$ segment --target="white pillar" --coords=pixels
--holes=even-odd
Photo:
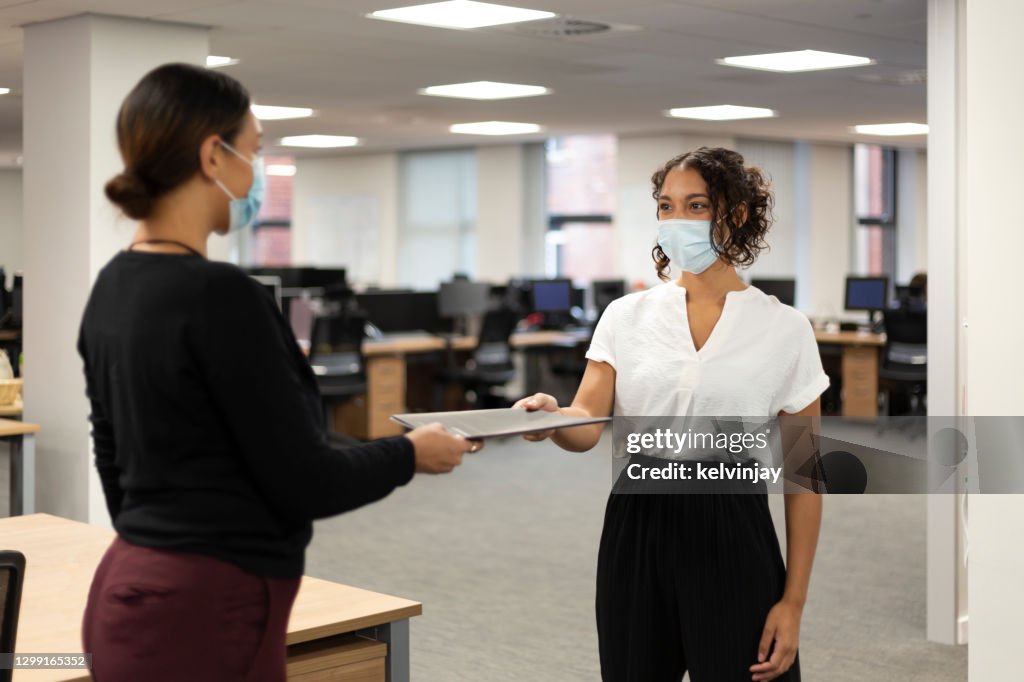
[[[103,194],[104,183],[123,168],[116,143],[115,119],[122,100],[144,74],[163,62],[204,63],[208,48],[208,31],[204,28],[93,15],[79,16],[26,26],[24,40],[24,247],[25,291],[24,338],[26,419],[42,424],[37,443],[37,510],[97,524],[110,524],[92,461],[82,365],[76,350],[77,331],[90,287],[100,268],[131,238],[135,224],[119,215]]]
[[[477,147],[477,177],[478,205],[476,238],[477,248],[476,271],[478,280],[496,283],[504,283],[510,278],[521,274],[524,224],[524,194],[525,190],[524,151],[521,144]]]
[[[798,185],[797,193],[805,193],[799,198],[808,226],[803,230],[809,237],[810,245],[803,251],[809,254],[810,298],[804,299],[805,311],[812,316],[834,318],[844,313],[844,287],[846,274],[850,271],[850,249],[853,214],[852,196],[853,186],[851,151],[849,145],[834,145],[814,143],[800,150],[798,161],[802,166],[800,173],[806,185]]]
[[[928,410],[930,415],[944,417],[962,415],[965,346],[961,319],[964,314],[965,264],[963,258],[966,246],[962,215],[964,124],[962,117],[965,88],[963,77],[964,49],[962,38],[963,0],[930,0],[928,10],[928,113],[929,133],[927,162],[928,182],[928,287],[929,317]],[[966,602],[966,580],[959,538],[962,530],[959,514],[961,502],[951,495],[937,494],[928,496],[927,543],[927,636],[929,640],[948,644],[963,643],[967,629],[959,625]]]
[[[1020,25],[1024,19],[1024,4],[1013,0],[972,0],[965,2],[962,23],[965,105],[959,112],[964,132],[962,182],[958,188],[966,245],[966,276],[962,293],[966,300],[966,407],[968,415],[1024,416],[1024,355],[1024,324],[1020,317],[1020,159],[1024,157],[1024,141],[1019,134],[1019,113],[1024,107],[1024,92],[1007,84],[1024,64],[1019,48]],[[1021,577],[1024,573],[1024,495],[973,495],[969,502],[969,562],[968,573],[970,628],[969,680],[976,681],[1020,678],[1019,648],[1024,599]],[[1021,442],[1012,443],[1019,457]]]

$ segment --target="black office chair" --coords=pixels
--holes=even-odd
[[[927,311],[910,309],[887,309],[883,313],[886,336],[882,365],[879,370],[879,377],[885,397],[885,408],[882,414],[889,415],[893,410],[892,397],[896,394],[907,395],[910,409],[905,413],[915,417],[927,416]]]
[[[19,611],[26,564],[25,556],[20,552],[13,550],[2,550],[0,554],[0,653],[14,653],[15,649]],[[12,668],[0,669],[0,682],[11,682],[13,673]]]
[[[325,422],[332,440],[340,444],[351,444],[359,441],[334,433],[332,415],[333,409],[337,404],[366,393],[367,385],[366,365],[362,347],[367,317],[364,312],[357,310],[346,310],[336,313],[317,317],[314,321],[310,347],[310,362],[316,376],[324,405]]]
[[[508,401],[492,393],[493,389],[504,385],[513,379],[515,374],[510,338],[520,318],[518,312],[506,307],[501,307],[485,313],[476,346],[469,361],[461,367],[454,360],[454,354],[449,351],[447,355],[447,368],[437,375],[439,387],[443,389],[454,383],[462,387],[464,399],[475,408],[507,405]]]

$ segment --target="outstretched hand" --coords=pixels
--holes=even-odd
[[[550,412],[559,412],[559,406],[556,398],[548,394],[542,393],[537,393],[532,396],[529,396],[518,401],[513,405],[513,408],[522,408],[528,411],[535,411],[542,410]],[[554,430],[542,431],[524,434],[523,439],[534,442],[542,441],[550,437],[554,434]]]

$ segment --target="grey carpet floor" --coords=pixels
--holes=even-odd
[[[564,453],[551,445],[512,440],[492,443],[449,476],[420,476],[385,500],[340,517],[319,522],[307,556],[307,574],[422,601],[425,610],[411,625],[412,679],[416,682],[556,682],[600,679],[593,614],[594,572],[603,510],[611,480],[611,466],[605,442],[589,454]],[[804,681],[960,682],[967,679],[967,648],[941,645],[925,641],[925,496],[871,496],[826,497],[823,527],[801,634],[801,656]],[[0,445],[0,510],[7,510],[7,452]],[[784,539],[782,498],[772,497],[771,506],[780,538]]]

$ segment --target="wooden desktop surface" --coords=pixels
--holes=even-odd
[[[41,430],[38,424],[6,419],[0,419],[0,437],[17,436],[27,435],[37,433]]]
[[[81,624],[89,589],[96,566],[115,535],[111,530],[46,514],[34,514],[0,519],[0,542],[4,549],[15,549],[26,555],[26,577],[23,590],[17,639],[17,654],[61,654],[82,653]],[[419,615],[423,607],[417,602],[304,576],[289,621],[287,639],[288,644],[310,641]],[[14,675],[14,682],[24,682],[89,679],[81,669],[18,669]]]
[[[886,339],[885,334],[877,334],[868,332],[848,331],[829,332],[816,330],[815,335],[816,339],[819,344],[852,345],[875,346],[884,346]]]

